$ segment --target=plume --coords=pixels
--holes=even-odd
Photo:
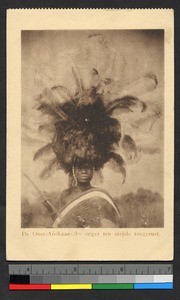
[[[125,97],[117,99],[114,100],[107,105],[106,110],[108,114],[110,114],[116,109],[126,109],[132,112],[134,112],[134,110],[141,110],[139,111],[144,112],[146,109],[146,104],[142,101],[137,98],[138,97],[129,96],[125,96]]]
[[[108,156],[108,161],[111,168],[115,171],[122,174],[123,179],[122,183],[124,183],[126,178],[126,171],[124,161],[121,155],[113,152],[110,152]]]
[[[36,160],[40,157],[44,155],[52,154],[53,152],[53,144],[51,143],[48,144],[38,150],[35,154],[33,160]]]
[[[127,159],[135,159],[137,156],[137,149],[135,141],[133,140],[131,136],[127,135],[124,135],[121,140],[121,146],[125,155]]]

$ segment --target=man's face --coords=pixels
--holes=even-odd
[[[79,183],[86,183],[90,182],[93,176],[93,167],[88,164],[84,164],[84,165],[80,167],[76,167],[75,170],[75,174],[76,178]]]

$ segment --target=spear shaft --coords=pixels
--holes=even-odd
[[[30,178],[27,174],[23,172],[23,174],[30,182],[41,196],[42,198],[43,196],[43,194],[37,186]]]
[[[59,217],[59,213],[58,211],[51,202],[50,199],[46,199],[42,192],[41,191],[37,186],[27,174],[23,172],[23,174],[33,186],[37,191],[40,195],[41,197],[44,201],[42,203],[48,210],[51,215],[52,218],[54,219],[54,217],[52,217],[52,215],[55,215],[57,217]]]

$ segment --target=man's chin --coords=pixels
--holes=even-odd
[[[88,183],[89,182],[89,178],[81,178],[80,181],[82,183]]]

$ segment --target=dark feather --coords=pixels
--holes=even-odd
[[[57,92],[52,89],[45,89],[44,92],[44,94],[47,99],[50,99],[52,104],[47,103],[47,101],[43,100],[43,98],[40,99],[38,109],[39,110],[45,115],[49,115],[53,117],[54,119],[54,123],[58,122],[59,121],[68,121],[76,126],[78,126],[78,125],[72,117],[66,113],[64,111],[62,108],[61,99],[59,99],[59,96]],[[70,101],[68,102],[73,102],[71,101]]]
[[[114,100],[110,103],[108,105],[106,109],[107,113],[110,114],[116,109],[127,109],[132,112],[133,112],[133,108],[138,108],[138,106],[141,112],[142,112],[146,110],[146,104],[142,101],[137,98],[137,97],[130,96],[126,96],[122,98],[118,98]]]
[[[77,127],[78,127],[78,125],[73,119],[73,118],[68,115],[61,109],[60,105],[58,105],[58,107],[53,106],[55,105],[50,105],[45,102],[41,102],[41,103],[38,108],[38,110],[40,110],[42,114],[43,115],[47,115],[53,118],[53,124],[57,123],[61,121],[68,121],[73,124]]]
[[[42,156],[43,155],[47,155],[54,152],[52,152],[53,150],[53,144],[51,143],[49,144],[48,144],[39,149],[35,154],[33,160],[35,160]]]
[[[137,148],[134,140],[128,135],[124,135],[121,141],[122,149],[124,150],[125,154],[128,159],[136,158],[137,156]]]
[[[56,124],[55,128],[57,133],[57,137],[54,141],[54,151],[58,159],[61,163],[66,171],[67,173],[72,168],[74,157],[82,159],[92,160],[94,166],[96,170],[98,170],[103,167],[104,163],[107,162],[107,156],[109,152],[113,151],[115,144],[117,145],[119,143],[121,136],[121,129],[118,120],[112,118],[106,113],[105,108],[101,100],[97,98],[93,104],[86,105],[82,107],[77,107],[74,110],[74,105],[69,101],[63,104],[63,109],[67,114],[72,115],[74,120],[78,122],[79,128],[72,126],[67,122],[60,122]]]
[[[68,115],[64,113],[60,107],[56,108],[56,107],[53,106],[55,105],[51,105],[45,102],[41,101],[40,106],[39,104],[38,110],[40,110],[43,115],[49,115],[51,116],[56,120],[62,121],[61,120],[67,121],[69,117],[68,116]]]
[[[108,160],[111,167],[114,171],[119,172],[121,173],[123,178],[123,182],[122,183],[126,182],[125,181],[126,175],[126,170],[124,166],[124,161],[121,155],[118,154],[113,152],[110,152],[108,156]]]

